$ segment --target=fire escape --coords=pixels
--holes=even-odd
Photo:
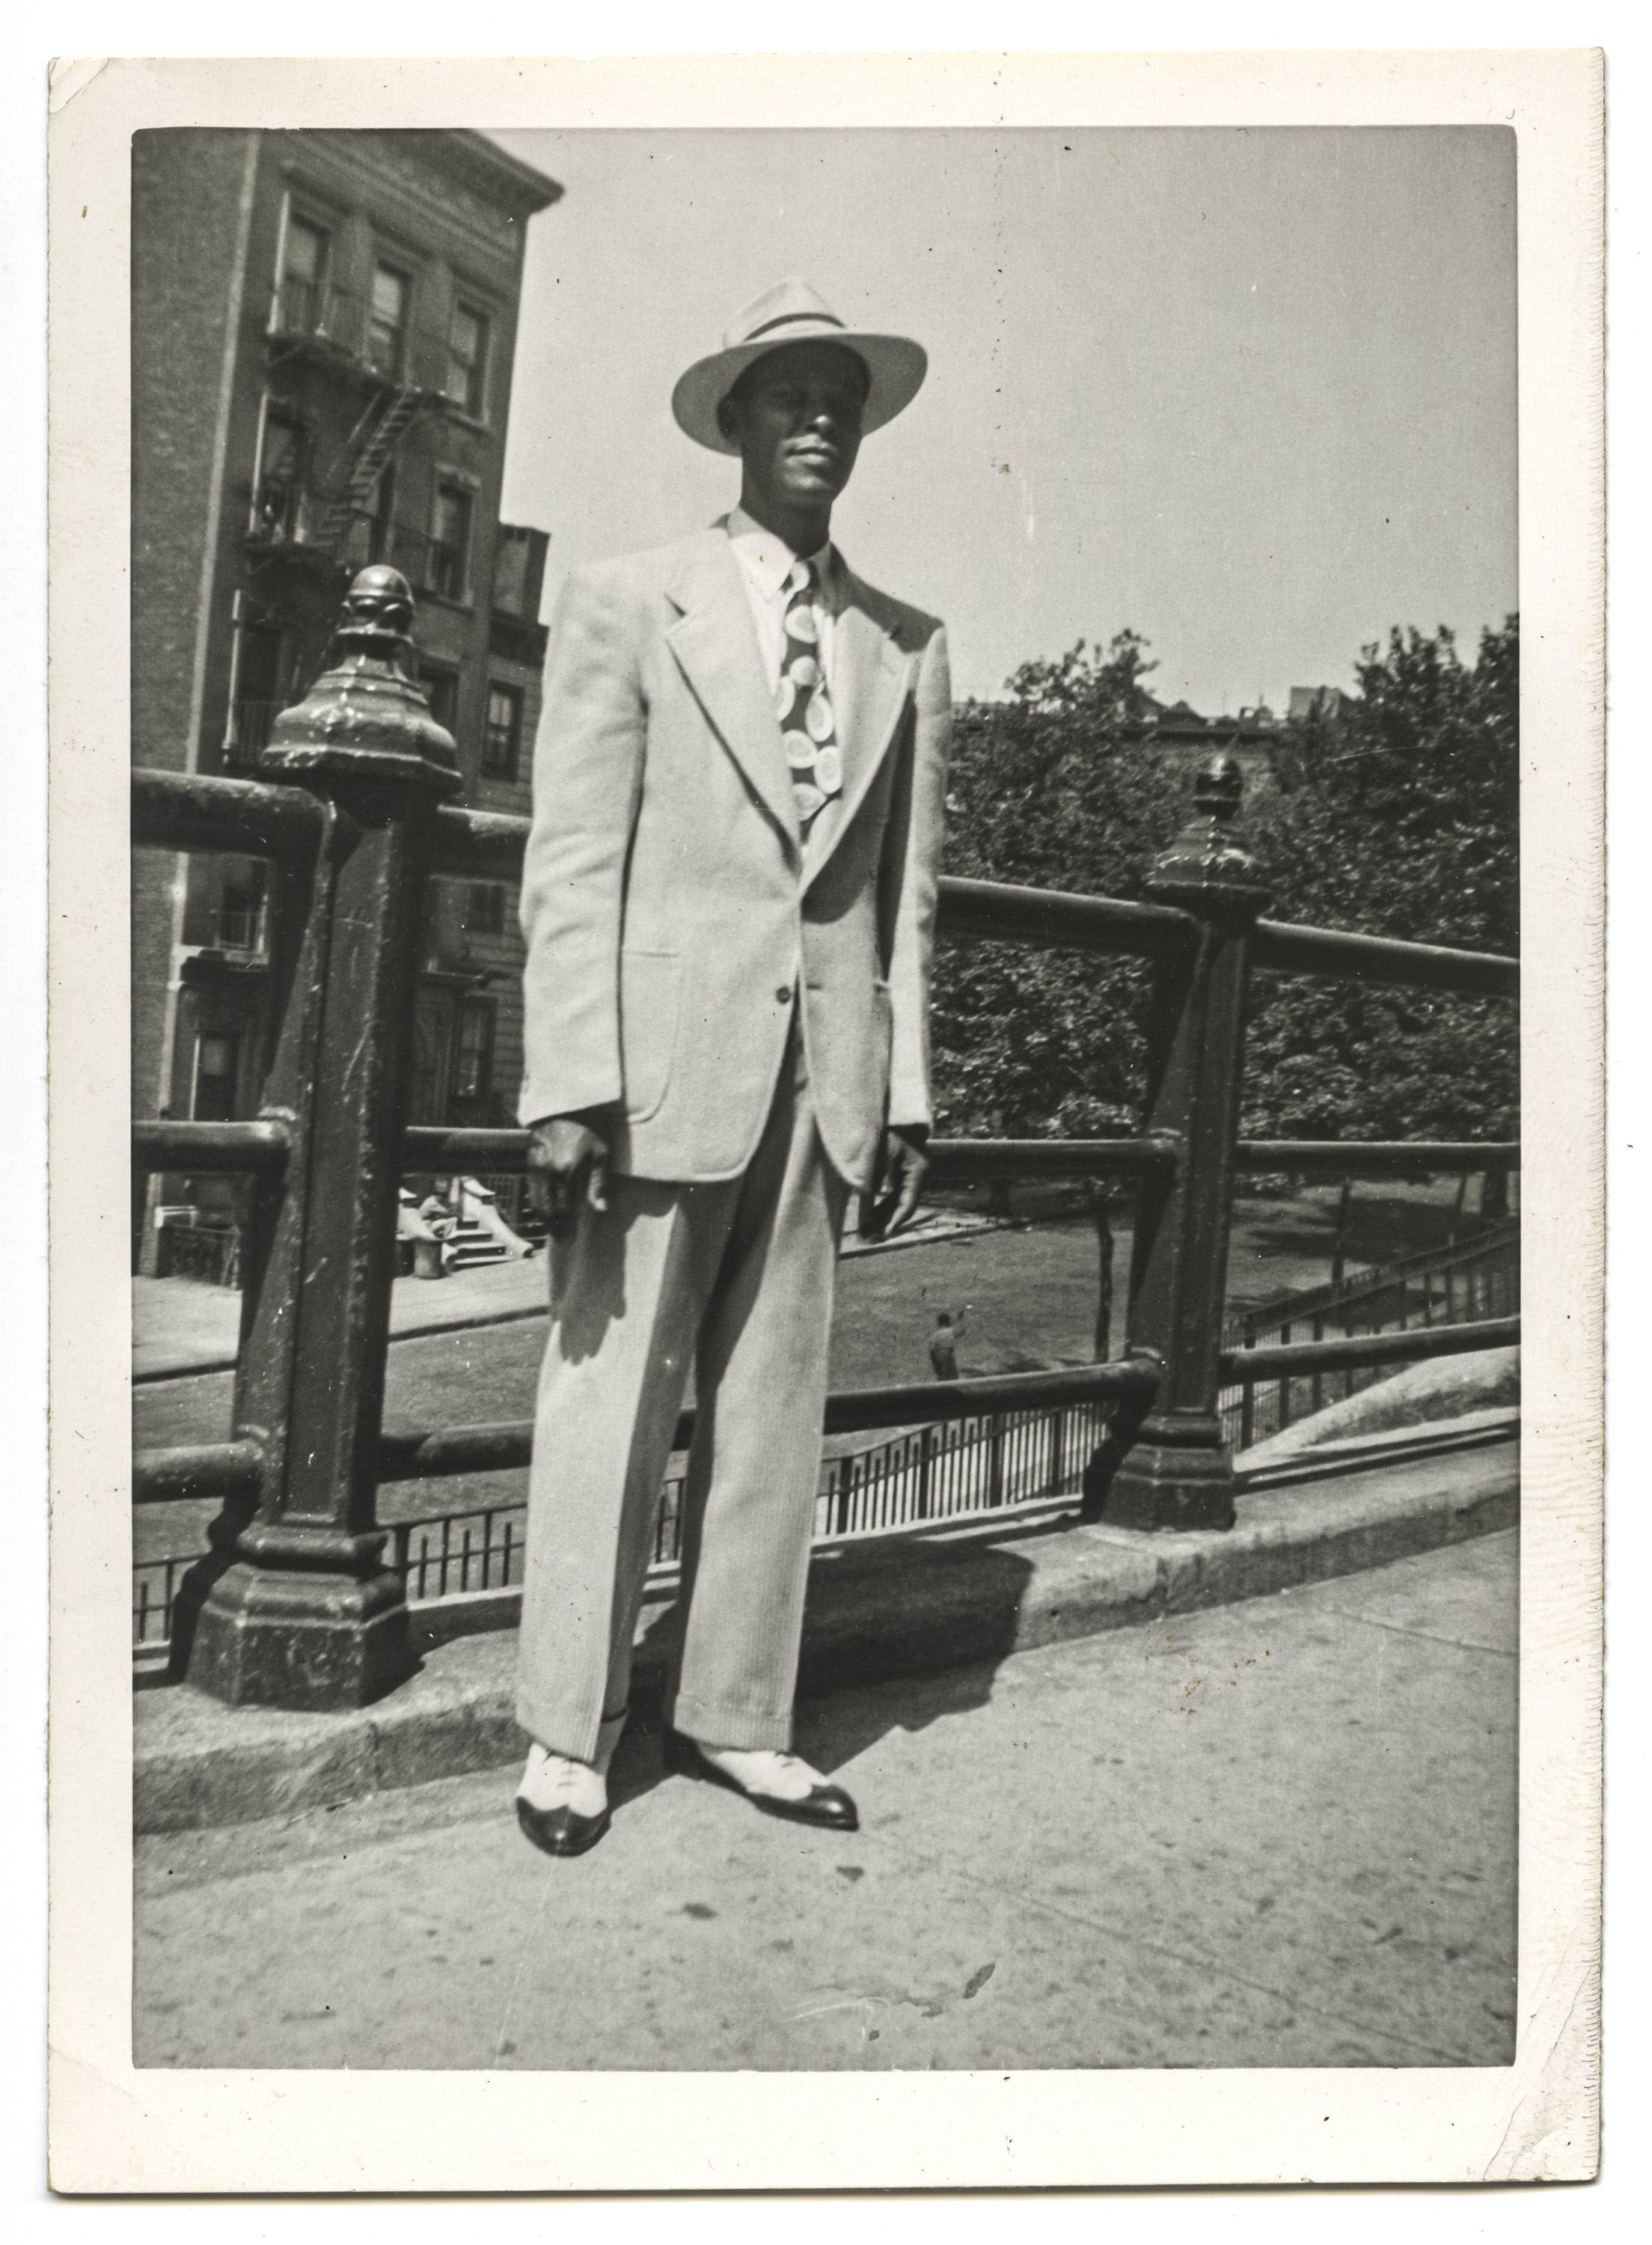
[[[323,478],[314,484],[295,472],[286,483],[262,476],[249,541],[267,559],[278,552],[314,559],[336,573],[398,557],[385,550],[392,539],[392,525],[375,504],[403,435],[418,417],[443,411],[450,402],[443,390],[418,378],[417,351],[434,348],[435,338],[381,322],[370,302],[333,284],[286,280],[278,288],[270,331],[272,375],[284,368],[308,365],[328,370],[342,384],[367,392],[363,407]],[[414,574],[420,574],[419,557],[409,554]]]

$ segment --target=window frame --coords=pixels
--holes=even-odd
[[[476,491],[469,481],[438,470],[432,492],[424,590],[457,605],[471,605],[471,569],[475,540]],[[456,500],[463,506],[463,541],[456,545],[438,535],[444,502]],[[437,553],[454,555],[451,581],[447,585],[440,581]]]
[[[191,1091],[191,1119],[201,1121],[231,1121],[236,1119],[242,1038],[238,1032],[197,1028]],[[202,1113],[201,1089],[204,1082],[227,1085],[226,1113]],[[207,1045],[220,1045],[227,1049],[229,1063],[227,1069],[206,1072],[202,1064]]]
[[[511,682],[489,677],[484,704],[478,771],[481,777],[513,782],[520,777],[522,730],[525,702],[524,688]],[[491,751],[497,729],[492,719],[492,705],[496,694],[507,698],[511,707],[508,757],[497,762]]]
[[[466,933],[497,938],[504,934],[506,923],[505,884],[495,882],[477,882],[467,885],[464,917]],[[478,912],[477,899],[487,899],[485,908]]]
[[[456,295],[450,317],[447,346],[447,366],[443,394],[450,404],[474,420],[485,421],[490,354],[493,321],[491,314],[473,299]],[[475,356],[468,361],[456,358],[455,330],[460,319],[471,320],[477,332]],[[456,363],[464,368],[466,379],[463,396],[456,395],[451,383]]]
[[[497,1043],[498,1007],[495,999],[468,991],[461,996],[456,1012],[452,1060],[451,1097],[457,1101],[485,1101],[491,1095],[493,1063]],[[483,1033],[476,1049],[479,1063],[473,1088],[467,1088],[467,1024],[480,1022]]]
[[[279,267],[275,278],[277,333],[290,335],[318,335],[325,329],[335,227],[289,203],[281,231]],[[291,270],[290,259],[295,235],[301,233],[315,237],[319,246],[315,272],[308,278]],[[295,321],[289,315],[289,288],[308,291],[308,316]]]
[[[379,379],[399,383],[406,379],[409,337],[411,332],[415,277],[410,270],[376,250],[364,307],[363,356]],[[388,275],[401,285],[400,317],[393,330],[395,347],[392,364],[382,365],[375,353],[376,331],[384,325],[378,312],[376,295],[376,283],[381,275]]]
[[[297,539],[311,433],[301,417],[287,410],[267,410],[261,433],[257,478],[254,484],[253,512],[254,534],[268,538],[272,542],[290,543]],[[290,481],[275,483],[269,471],[273,433],[279,432],[292,437],[293,475]],[[281,505],[274,510],[267,508],[266,496],[272,489],[286,494]]]

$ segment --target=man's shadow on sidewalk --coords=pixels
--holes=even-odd
[[[1017,1646],[1022,1607],[1035,1571],[1031,1559],[980,1535],[915,1541],[896,1554],[887,1545],[830,1547],[816,1554],[811,1570],[796,1726],[796,1750],[826,1775],[839,1770],[893,1731],[914,1734],[944,1716],[967,1713],[991,1702],[998,1666]],[[658,1679],[669,1658],[679,1618],[673,1607],[648,1627],[638,1648],[639,1684],[630,1722],[610,1774],[610,1797],[616,1808],[650,1792],[664,1775],[660,1758],[664,1724]],[[1066,1533],[1072,1521],[1064,1516],[1018,1530],[1014,1543],[1021,1546]]]

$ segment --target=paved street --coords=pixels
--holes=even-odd
[[[1517,1538],[1508,1531],[1307,1589],[1012,1656],[996,1665],[855,1690],[802,1711],[799,1746],[855,1791],[864,1824],[846,1840],[760,1818],[726,1794],[660,1774],[656,1739],[633,1733],[621,1750],[614,1830],[590,1856],[552,1863],[520,1839],[510,1807],[514,1770],[453,1780],[290,1821],[142,1839],[138,1847],[134,2058],[142,2066],[860,2069],[1507,2064],[1513,2048]]]

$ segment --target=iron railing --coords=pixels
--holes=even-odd
[[[351,363],[365,377],[386,383],[411,383],[436,396],[444,396],[449,380],[449,340],[445,333],[416,322],[391,322],[375,316],[370,299],[355,290],[326,281],[307,281],[287,275],[275,290],[269,330],[270,341],[279,349],[308,349]]]
[[[1520,1279],[1519,1222],[1508,1220],[1461,1246],[1428,1251],[1342,1281],[1293,1295],[1287,1302],[1229,1319],[1223,1337],[1229,1355],[1242,1366],[1256,1348],[1482,1322],[1518,1313]],[[1369,1363],[1263,1380],[1251,1376],[1223,1387],[1219,1403],[1225,1438],[1235,1449],[1244,1450],[1387,1375],[1393,1367]]]
[[[268,856],[281,867],[270,960],[280,1031],[258,1120],[228,1123],[143,1122],[133,1132],[139,1169],[240,1170],[251,1178],[241,1340],[230,1441],[139,1455],[133,1477],[139,1502],[220,1496],[210,1553],[179,1585],[172,1667],[223,1699],[310,1707],[361,1704],[409,1672],[406,1593],[376,1514],[379,1482],[519,1468],[530,1455],[530,1422],[385,1433],[380,1425],[398,1184],[403,1170],[519,1175],[528,1165],[525,1132],[406,1128],[405,1105],[421,899],[427,876],[518,881],[528,821],[457,807],[457,763],[410,679],[411,594],[377,572],[352,588],[337,641],[341,663],[274,724],[260,783],[153,771],[134,773],[134,831],[139,845]],[[1099,1142],[933,1142],[937,1184],[998,1177],[1133,1176],[1138,1190],[1126,1358],[1117,1363],[834,1394],[828,1431],[951,1426],[1012,1414],[1108,1406],[1108,1424],[1081,1475],[1086,1514],[1137,1528],[1231,1525],[1235,1476],[1217,1405],[1223,1383],[1299,1376],[1504,1343],[1518,1330],[1513,1319],[1249,1351],[1242,1372],[1222,1346],[1228,1237],[1235,1176],[1246,1168],[1353,1176],[1517,1167],[1512,1145],[1238,1141],[1244,998],[1252,962],[1283,972],[1514,997],[1516,960],[1263,920],[1261,874],[1237,831],[1239,768],[1218,756],[1198,775],[1192,821],[1154,864],[1141,904],[949,879],[941,884],[940,932],[1147,960],[1153,978],[1147,1108],[1137,1136]]]
[[[1094,1402],[1002,1413],[904,1430],[887,1441],[823,1460],[813,1530],[816,1542],[849,1541],[1016,1508],[1078,1492],[1084,1471],[1106,1429],[1103,1407]],[[525,1563],[525,1504],[518,1502],[390,1523],[390,1562],[411,1603],[422,1604],[478,1592],[520,1588]],[[169,1637],[172,1600],[179,1573],[202,1555],[198,1552],[134,1564],[135,1645],[151,1650]],[[655,1570],[673,1570],[680,1560],[685,1475],[678,1469],[666,1476],[653,1537],[652,1564]]]

